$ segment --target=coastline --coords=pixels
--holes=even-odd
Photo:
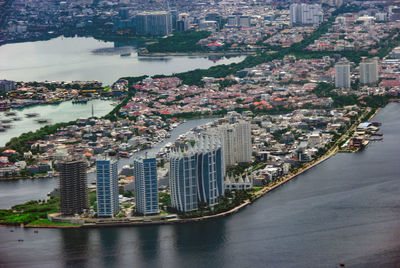
[[[153,221],[122,222],[112,223],[84,224],[77,226],[60,226],[38,225],[32,225],[22,226],[25,228],[59,228],[63,229],[70,228],[90,228],[113,227],[125,227],[142,226],[157,225],[176,224],[180,224],[189,223],[213,219],[228,216],[238,212],[242,209],[256,201],[260,198],[264,196],[268,193],[276,189],[310,169],[316,166],[325,161],[338,152],[335,150],[328,154],[323,156],[311,165],[307,166],[293,174],[288,175],[288,177],[282,179],[272,186],[268,186],[264,187],[256,193],[255,197],[252,201],[248,200],[241,204],[227,211],[219,213],[214,215],[210,215],[201,217],[180,219],[163,220]],[[12,225],[0,224],[0,226],[16,226]]]
[[[138,53],[139,58],[140,57],[156,57],[177,56],[233,56],[252,55],[256,55],[256,51],[236,51],[238,52],[232,51],[233,52],[227,51],[223,51],[219,52],[158,52]]]
[[[121,222],[97,223],[86,223],[74,226],[58,226],[56,221],[54,226],[48,225],[21,225],[22,227],[27,228],[85,228],[114,227],[126,227],[150,225],[180,224],[201,221],[223,217],[234,214],[248,205],[251,204],[268,193],[276,189],[295,178],[303,173],[327,160],[339,152],[339,144],[352,130],[358,126],[364,115],[371,111],[367,108],[361,116],[356,120],[340,138],[336,140],[335,144],[322,156],[307,164],[295,172],[281,178],[273,182],[274,184],[270,186],[265,186],[254,194],[254,198],[251,200],[245,200],[245,202],[227,211],[212,215],[192,218],[176,219],[167,219],[151,221],[143,221],[123,222],[121,219]],[[375,116],[379,112],[381,108],[377,108],[374,112],[367,120],[369,120]],[[0,226],[18,226],[18,224],[0,224]]]
[[[1,177],[0,180],[1,181],[14,181],[18,180],[33,179],[42,179],[46,178],[47,179],[49,178],[54,179],[58,177],[54,175],[42,175],[40,176],[27,176],[13,177],[5,178]]]

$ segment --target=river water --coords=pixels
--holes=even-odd
[[[122,266],[139,267],[339,267],[340,262],[346,263],[346,267],[397,267],[400,262],[400,145],[398,135],[400,131],[399,104],[390,104],[376,115],[374,121],[382,122],[383,141],[370,144],[365,150],[354,154],[338,154],[263,197],[250,206],[231,216],[202,222],[167,226],[135,227],[68,230],[40,229],[38,234],[31,229],[8,227],[0,227],[0,264],[9,267],[117,267]],[[25,242],[17,242],[21,238]]]
[[[117,44],[97,40],[93,38],[77,37],[71,38],[59,37],[46,41],[28,42],[13,44],[8,44],[0,47],[0,79],[6,79],[20,81],[48,81],[97,80],[107,85],[111,84],[121,77],[126,76],[133,76],[163,74],[167,75],[197,69],[205,69],[215,65],[226,64],[243,60],[245,56],[232,57],[228,59],[224,58],[218,61],[210,60],[206,57],[196,57],[188,56],[153,58],[154,57],[138,57],[134,47],[130,56],[122,56]],[[93,53],[100,50],[105,51],[105,53]]]

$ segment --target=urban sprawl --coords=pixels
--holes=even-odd
[[[0,179],[59,177],[59,187],[52,192],[49,200],[32,201],[26,205],[48,208],[44,213],[27,213],[23,204],[1,212],[0,223],[6,224],[55,225],[65,223],[75,226],[84,225],[165,223],[223,215],[251,202],[268,191],[337,152],[355,152],[365,147],[369,142],[382,139],[378,122],[368,121],[378,108],[390,101],[397,101],[400,94],[400,7],[376,1],[345,3],[339,0],[309,3],[234,1],[207,2],[117,1],[10,1],[0,2],[6,12],[1,17],[0,42],[6,43],[49,38],[63,34],[142,38],[154,38],[150,43],[145,43],[138,53],[149,56],[153,53],[232,52],[253,52],[243,63],[167,76],[122,77],[108,88],[96,81],[48,82],[21,82],[0,80],[0,132],[7,132],[13,121],[20,120],[20,109],[30,105],[55,104],[65,101],[83,103],[92,98],[113,98],[116,106],[109,114],[101,118],[94,117],[46,126],[34,133],[28,133],[12,139],[0,150]],[[172,142],[167,143],[158,153],[137,155],[170,137],[170,132],[186,121],[198,118],[215,118],[209,123],[195,127]],[[179,36],[195,41],[185,47],[179,43]],[[168,40],[177,41],[175,50],[168,46]],[[95,174],[95,180],[88,184],[88,174]],[[129,160],[128,165],[120,166],[119,159]]]

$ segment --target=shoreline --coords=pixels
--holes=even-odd
[[[163,220],[149,221],[103,223],[98,224],[88,223],[75,226],[64,226],[34,225],[28,226],[20,225],[24,228],[59,228],[63,229],[68,228],[89,228],[112,227],[129,227],[149,225],[179,224],[201,221],[223,217],[231,215],[237,212],[256,201],[270,192],[276,189],[305,172],[322,163],[330,158],[340,152],[338,144],[342,139],[346,138],[348,133],[349,133],[356,127],[357,127],[363,116],[369,110],[366,110],[349,128],[335,143],[335,145],[319,158],[309,163],[304,167],[296,171],[296,172],[283,177],[279,180],[276,180],[272,186],[265,186],[254,194],[254,199],[250,200],[245,200],[245,202],[227,211],[216,214],[201,217],[191,218]],[[372,119],[382,108],[377,108],[375,111],[366,121]],[[0,226],[18,226],[18,224],[0,224]]]
[[[256,201],[270,192],[278,188],[287,182],[295,178],[310,169],[316,166],[325,161],[338,152],[339,151],[335,150],[327,155],[322,156],[312,164],[303,168],[295,173],[290,175],[282,180],[278,181],[272,186],[266,186],[261,189],[257,192],[255,197],[252,201],[248,200],[241,204],[227,211],[219,213],[214,215],[210,215],[201,217],[180,219],[163,220],[153,221],[147,221],[119,223],[115,223],[85,224],[80,225],[76,226],[62,226],[40,225],[23,225],[22,228],[53,228],[57,229],[76,228],[90,228],[113,227],[129,227],[149,225],[155,225],[176,224],[189,223],[218,218],[231,215],[237,212]],[[0,226],[20,226],[17,224],[1,224],[0,222]]]
[[[38,225],[27,225],[22,228],[53,228],[57,229],[76,228],[90,228],[113,227],[127,227],[144,226],[157,225],[176,224],[180,224],[189,223],[213,219],[228,216],[238,212],[242,209],[256,201],[270,192],[276,189],[305,172],[312,168],[329,159],[329,158],[337,153],[337,150],[334,150],[334,152],[323,156],[314,163],[281,180],[272,186],[268,187],[269,186],[264,187],[255,194],[257,194],[252,201],[248,200],[241,204],[227,211],[219,213],[214,215],[210,215],[201,217],[180,219],[163,220],[153,221],[147,221],[119,223],[115,223],[85,224],[80,225],[76,226],[60,226]],[[0,224],[0,226],[17,226],[19,225],[7,224]]]
[[[138,57],[144,57],[142,58],[151,57],[159,57],[178,56],[241,56],[256,55],[256,51],[245,51],[239,52],[241,51],[235,52],[223,51],[221,52],[157,52],[139,53],[138,51]]]

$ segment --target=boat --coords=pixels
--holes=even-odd
[[[15,116],[16,114],[17,113],[13,111],[12,111],[5,112],[5,115],[8,116]]]
[[[49,119],[42,118],[40,119],[36,119],[35,121],[41,124],[44,123],[48,123],[49,121]]]
[[[13,120],[9,119],[4,119],[0,121],[3,123],[9,123]]]
[[[14,117],[13,120],[15,121],[19,121],[23,118],[19,117]]]
[[[74,104],[85,104],[89,101],[85,98],[81,99],[75,99],[71,102]]]
[[[57,105],[61,103],[61,100],[53,100],[55,101],[50,101],[46,102],[46,104],[55,105]]]
[[[130,156],[131,155],[127,152],[119,152],[119,156],[122,158],[129,158]]]
[[[2,125],[3,128],[8,129],[12,127],[12,125]]]
[[[38,113],[28,113],[24,115],[29,118],[31,117],[35,117],[39,115]]]
[[[122,57],[126,57],[131,56],[131,53],[123,53],[119,55]]]
[[[5,132],[6,130],[7,129],[2,126],[0,126],[0,132]]]

